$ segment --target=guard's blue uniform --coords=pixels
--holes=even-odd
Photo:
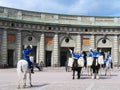
[[[93,53],[91,51],[89,54],[89,57],[93,57]]]
[[[93,52],[91,48],[89,52],[89,57],[93,57]]]
[[[104,63],[106,64],[106,63],[109,59],[109,58],[113,56],[109,53],[107,55],[107,58],[106,58]],[[112,64],[112,60],[110,60],[111,65]]]
[[[33,47],[30,49],[25,49],[22,51],[23,57],[23,59],[27,61],[29,65],[29,68],[33,68],[33,64],[30,60],[29,55],[29,53],[33,51]]]
[[[73,66],[73,68],[75,63],[77,67],[78,66],[78,62],[76,61],[80,58],[80,54],[76,53],[75,53],[71,50],[70,50],[72,55],[74,59]]]
[[[109,53],[108,55],[107,53],[107,57],[108,59],[113,56]]]
[[[102,56],[102,53],[100,52],[97,53],[99,54],[97,55]]]
[[[95,58],[93,57],[98,57],[99,53],[96,51],[92,51],[92,55],[94,56],[91,57]]]
[[[80,58],[80,54],[75,53],[72,51],[73,58],[75,59],[79,59]]]
[[[84,54],[79,54],[79,58],[82,57],[84,57]]]

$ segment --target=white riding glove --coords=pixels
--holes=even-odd
[[[28,48],[27,47],[27,45],[24,45],[24,49]]]
[[[72,53],[72,51],[73,50],[69,49],[70,53]]]
[[[34,48],[32,47],[34,46],[30,45],[31,48]]]

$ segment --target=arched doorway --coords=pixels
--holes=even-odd
[[[106,58],[108,50],[109,51],[112,53],[112,43],[107,37],[106,39],[102,38],[98,40],[97,46],[97,50],[101,50],[102,52],[103,54],[104,52],[104,58]]]
[[[70,37],[68,42],[66,42],[66,38],[64,38],[61,40],[60,49],[60,66],[65,66],[66,60],[67,62],[70,56],[71,58],[71,55],[69,49],[69,48],[73,50],[74,50],[75,44],[74,40],[71,38]]]

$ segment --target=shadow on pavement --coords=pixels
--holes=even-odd
[[[39,88],[37,87],[41,88],[39,87],[44,87],[50,84],[46,83],[44,84],[38,85],[34,85],[31,87],[29,86],[25,87],[26,89],[31,88],[31,89],[34,88]]]
[[[48,83],[44,83],[46,84],[36,85],[31,86],[33,87],[43,87],[49,85]]]

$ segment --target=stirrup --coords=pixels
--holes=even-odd
[[[30,68],[31,73],[34,73],[34,69],[32,68]]]

